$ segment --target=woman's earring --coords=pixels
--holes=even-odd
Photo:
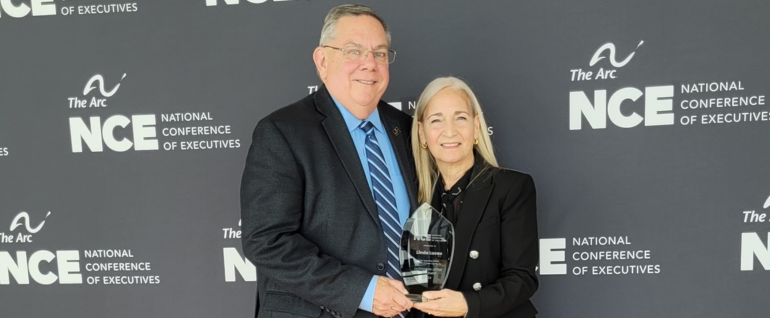
[[[478,140],[477,137],[474,141],[474,145],[478,145]]]
[[[421,147],[424,149],[427,149],[428,148],[427,143],[423,143],[422,145],[421,143]]]

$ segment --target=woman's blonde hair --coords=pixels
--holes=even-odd
[[[480,104],[470,87],[463,81],[455,77],[440,77],[430,82],[422,93],[417,103],[411,132],[412,140],[412,148],[419,185],[418,186],[418,199],[419,203],[431,202],[433,189],[439,177],[439,173],[433,157],[428,149],[422,148],[419,136],[419,131],[418,123],[423,121],[427,106],[437,93],[444,89],[452,89],[462,94],[472,112],[472,116],[478,116],[480,129],[478,140],[478,144],[474,144],[474,150],[479,153],[484,160],[492,166],[497,167],[498,165],[492,146],[487,127]]]

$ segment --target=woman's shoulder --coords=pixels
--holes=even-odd
[[[500,167],[491,167],[491,165],[488,169],[489,176],[491,177],[493,182],[511,182],[513,183],[522,182],[532,178],[530,174],[520,171],[512,169]]]
[[[491,172],[490,182],[494,185],[494,192],[493,196],[504,197],[508,198],[509,197],[515,198],[523,196],[528,196],[535,193],[536,190],[534,180],[530,174],[517,170],[495,167]]]

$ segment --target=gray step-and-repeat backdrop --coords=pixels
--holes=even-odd
[[[542,317],[767,317],[770,288],[770,197],[770,151],[766,139],[770,130],[770,110],[766,96],[770,91],[770,3],[763,1],[580,1],[360,0],[378,11],[390,25],[398,58],[391,68],[391,84],[383,99],[410,114],[423,87],[436,76],[455,75],[468,80],[482,101],[501,165],[533,174],[538,188],[541,241],[541,287],[534,299]],[[259,118],[310,93],[319,85],[311,58],[326,10],[344,1],[214,0],[0,0],[0,317],[249,317],[253,312],[257,273],[240,252],[238,184],[252,130]]]

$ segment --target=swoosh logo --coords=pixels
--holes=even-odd
[[[11,223],[10,231],[14,231],[18,227],[24,225],[29,233],[35,234],[42,228],[47,218],[51,213],[49,210],[44,220],[37,227],[33,228],[30,225],[30,218],[28,212],[21,212],[15,217]],[[21,221],[24,220],[23,224]]]
[[[770,197],[768,197],[768,198],[765,203],[764,202],[763,208],[768,209],[766,208],[770,207]]]
[[[91,92],[93,90],[97,88],[94,87],[94,83],[98,83],[98,87],[101,94],[105,97],[110,97],[114,95],[117,91],[120,85],[120,83],[128,74],[124,73],[119,82],[112,90],[108,91],[105,90],[104,78],[101,74],[97,74],[91,77],[85,86],[83,93],[84,96]]]
[[[613,67],[619,68],[625,66],[632,58],[635,54],[636,49],[637,49],[644,43],[643,39],[637,46],[635,50],[630,54],[622,61],[618,62],[616,58],[616,49],[614,43],[607,43],[601,46],[595,53],[592,58],[590,62],[590,66],[593,66],[601,60],[606,58],[602,55],[604,51],[609,51],[609,60]]]

